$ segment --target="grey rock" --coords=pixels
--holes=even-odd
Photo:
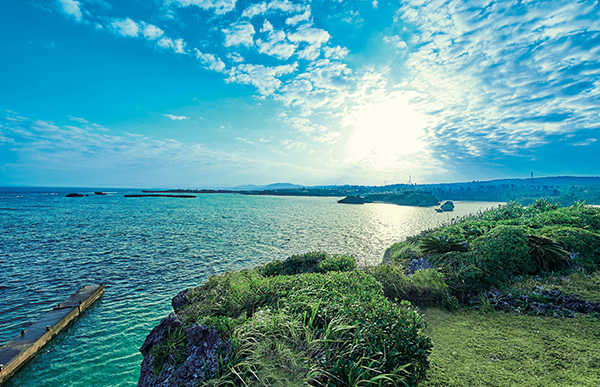
[[[408,266],[404,269],[406,276],[410,276],[420,269],[431,269],[435,267],[425,258],[419,258],[417,259],[412,259],[408,265]]]
[[[188,298],[188,296],[190,289],[186,289],[177,294],[172,300],[172,304],[173,310],[177,313],[186,306],[190,305],[191,303]]]
[[[171,314],[153,329],[140,349],[140,351],[144,356],[138,387],[155,387],[178,386],[190,387],[196,386],[204,380],[214,377],[220,363],[227,364],[231,351],[231,343],[223,341],[215,327],[204,324],[196,324],[189,327],[184,327],[176,314]],[[178,364],[170,357],[164,360],[161,373],[156,376],[152,371],[156,367],[155,360],[152,355],[152,349],[166,339],[170,331],[177,328],[185,329],[185,338],[186,358],[183,364]]]

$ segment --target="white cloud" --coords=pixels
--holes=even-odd
[[[176,4],[181,7],[197,6],[198,7],[205,10],[214,10],[216,14],[224,14],[229,12],[234,9],[236,4],[236,0],[167,0],[167,3]]]
[[[245,138],[239,137],[235,137],[236,140],[244,142],[251,145],[256,145],[255,143]]]
[[[231,61],[235,63],[239,63],[244,62],[244,59],[239,53],[235,52],[228,52],[227,55],[227,59],[228,57]]]
[[[219,72],[224,72],[226,66],[224,62],[219,58],[215,57],[214,55],[210,54],[203,53],[197,49],[195,49],[197,59],[199,59],[208,69],[213,70]]]
[[[405,77],[411,81],[403,87],[414,89],[426,96],[418,104],[437,118],[428,131],[429,148],[439,157],[446,156],[448,160],[477,157],[486,158],[497,158],[498,154],[519,155],[549,142],[548,135],[564,134],[596,126],[600,123],[597,107],[600,99],[600,82],[594,64],[600,60],[600,50],[591,48],[597,46],[597,32],[600,28],[593,3],[565,1],[541,2],[521,2],[497,1],[484,4],[474,1],[451,0],[446,2],[405,3],[396,16],[398,23],[414,31],[410,42],[415,44],[416,49],[410,53],[406,62]]]
[[[586,140],[581,142],[575,143],[574,142],[573,146],[586,146],[590,145],[595,142],[598,141],[596,138],[590,138]]]
[[[328,41],[331,35],[326,31],[322,29],[312,27],[307,24],[303,24],[294,32],[288,34],[288,39],[293,42],[305,42],[311,45],[315,45],[320,46]]]
[[[186,116],[178,116],[170,114],[164,114],[162,115],[172,120],[185,120],[190,118]]]
[[[267,20],[265,20],[263,24],[263,26],[260,31],[261,33],[270,32],[268,31],[273,31],[274,29],[273,25]]]
[[[346,48],[338,46],[334,47],[324,47],[323,49],[325,57],[329,59],[336,60],[341,60],[345,58],[349,52],[350,51]]]
[[[164,34],[164,31],[158,27],[154,25],[145,23],[142,22],[142,33],[146,39],[154,40],[160,37]]]
[[[268,3],[265,2],[254,4],[249,7],[243,12],[242,17],[252,18],[258,15],[262,15],[271,12],[294,13],[305,11],[309,6],[303,6],[299,4],[295,4],[287,0],[275,0]]]
[[[407,44],[398,36],[385,36],[383,39],[385,43],[390,45],[400,50],[401,50],[407,47]]]
[[[157,43],[159,47],[172,49],[174,52],[182,54],[186,53],[185,49],[186,43],[181,38],[179,39],[174,40],[170,38],[164,37],[157,41]]]
[[[256,42],[259,52],[276,57],[280,59],[288,59],[293,55],[298,45],[291,44],[287,41],[285,33],[282,31],[275,31],[270,23],[267,21],[261,32],[264,30],[268,31],[268,39],[265,41],[259,38]]]
[[[297,64],[268,67],[262,65],[246,64],[241,64],[231,69],[227,82],[235,82],[252,85],[256,87],[261,95],[271,95],[281,86],[281,81],[277,78],[283,75],[289,74],[296,70]]]
[[[136,22],[129,18],[124,19],[114,19],[110,25],[113,32],[122,36],[129,37],[137,37],[140,31],[140,28]]]
[[[225,34],[225,40],[224,45],[227,47],[240,45],[249,46],[253,45],[253,36],[255,32],[254,28],[252,24],[242,22],[231,25],[229,29],[223,29],[223,33]]]
[[[288,25],[297,25],[299,22],[304,21],[309,21],[311,15],[310,11],[307,10],[306,12],[287,18],[285,22]]]
[[[74,0],[58,0],[64,13],[72,17],[77,21],[81,21],[82,19],[82,13],[79,2]]]

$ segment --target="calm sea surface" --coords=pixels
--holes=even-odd
[[[389,245],[421,230],[436,226],[452,217],[460,216],[497,205],[489,202],[455,202],[457,209],[452,213],[437,213],[431,208],[405,207],[385,204],[339,205],[336,198],[248,196],[225,194],[204,194],[192,199],[166,198],[124,198],[124,194],[141,192],[137,190],[105,189],[109,195],[95,196],[92,189],[60,188],[0,188],[0,344],[4,344],[58,303],[85,284],[106,283],[106,293],[102,298],[10,381],[6,386],[132,386],[137,384],[142,357],[138,350],[153,327],[172,311],[170,299],[183,289],[201,284],[212,274],[250,267],[295,254],[318,250],[354,255],[362,265],[378,263]],[[83,198],[65,198],[70,191],[91,195]]]

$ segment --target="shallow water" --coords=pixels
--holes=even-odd
[[[406,207],[386,204],[339,205],[336,198],[249,196],[229,194],[204,194],[192,199],[174,198],[124,198],[125,193],[141,193],[137,190],[105,189],[112,192],[105,196],[94,195],[92,189],[36,188],[0,188],[0,344],[4,344],[58,303],[85,284],[106,283],[106,293],[95,305],[47,347],[5,386],[124,386],[137,384],[142,356],[138,351],[149,331],[171,311],[170,301],[180,290],[203,283],[210,275],[253,266],[299,253],[318,250],[354,255],[362,265],[379,263],[387,247],[403,238],[451,219],[499,204],[488,202],[455,202],[457,208],[451,213],[437,213],[431,208]],[[64,198],[69,191],[91,194],[81,198]]]

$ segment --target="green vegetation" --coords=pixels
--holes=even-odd
[[[600,386],[600,320],[595,317],[581,317],[574,319],[553,318],[533,316],[518,316],[496,312],[487,313],[465,310],[450,312],[437,308],[431,308],[423,311],[428,325],[427,333],[433,338],[434,346],[431,357],[432,367],[422,387],[446,386],[450,387],[473,386]]]
[[[508,287],[515,278],[559,271],[567,274],[576,271],[596,272],[600,263],[600,208],[592,207],[577,203],[569,207],[562,207],[542,199],[527,207],[514,202],[500,207],[463,218],[455,219],[451,223],[439,228],[425,231],[392,246],[387,253],[390,264],[405,268],[413,259],[425,258],[442,272],[453,296],[464,302],[476,302],[476,298],[491,287]]]
[[[467,217],[456,219],[442,227],[422,232],[390,247],[386,253],[387,262],[370,270],[382,283],[387,296],[408,299],[422,306],[435,305],[439,307],[426,309],[424,314],[434,346],[431,357],[432,367],[421,386],[470,386],[515,385],[523,386],[564,385],[596,386],[600,384],[600,340],[600,314],[594,312],[587,314],[560,309],[562,300],[582,299],[594,303],[600,303],[600,209],[578,203],[565,208],[542,198],[529,206],[513,203]],[[431,280],[411,294],[413,278],[427,272]],[[417,271],[409,277],[413,263],[424,260],[432,264],[435,268]],[[505,312],[493,310],[499,304]]]
[[[389,386],[598,385],[600,361],[600,304],[600,260],[600,209],[578,203],[565,208],[542,198],[529,206],[513,203],[452,221],[442,227],[424,231],[390,247],[381,265],[357,269],[354,257],[316,252],[294,256],[255,268],[213,276],[203,285],[189,290],[187,297],[190,304],[177,311],[184,327],[199,324],[213,325],[231,348],[227,362],[220,362],[214,378],[203,382],[207,386],[243,385],[252,386]],[[154,373],[183,364],[186,355],[181,331],[177,330],[152,349]],[[426,307],[425,319],[413,305]]]
[[[392,303],[386,298],[381,284],[372,274],[356,269],[353,257],[333,256],[323,253],[311,253],[300,256],[293,256],[282,262],[274,262],[260,267],[213,276],[202,286],[192,289],[187,296],[191,304],[179,312],[185,325],[200,323],[214,325],[223,336],[231,340],[233,345],[232,359],[212,383],[260,385],[303,385],[344,386],[375,385],[379,386],[414,385],[424,377],[429,366],[428,359],[432,343],[423,333],[424,326],[421,315],[407,302]]]
[[[164,370],[167,365],[177,366],[183,364],[187,356],[185,344],[185,331],[179,327],[172,330],[169,328],[167,336],[160,344],[152,348],[151,354],[153,359],[152,369],[153,375],[158,375]]]
[[[364,197],[356,196],[348,196],[338,201],[338,203],[347,204],[381,203],[385,203],[392,204],[410,206],[418,206],[422,207],[435,206],[439,204],[439,200],[430,193],[429,192],[414,190],[407,190],[402,192],[379,194],[369,194]]]

